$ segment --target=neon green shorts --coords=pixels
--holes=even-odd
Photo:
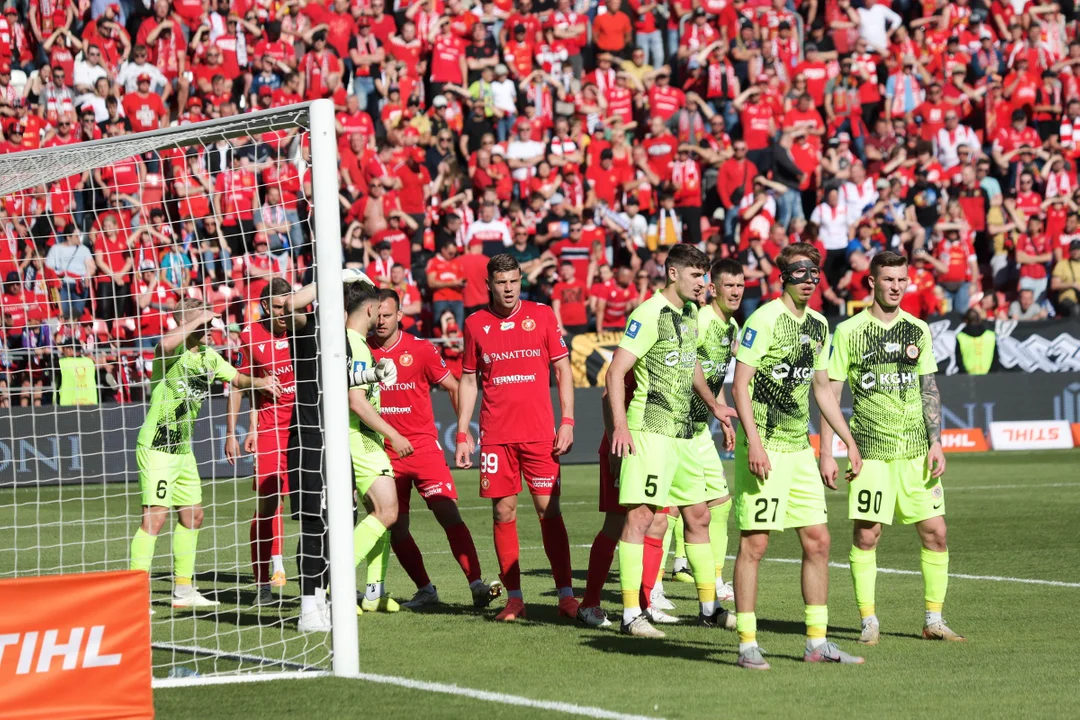
[[[694,458],[693,440],[674,438],[638,430],[629,430],[637,453],[622,459],[619,482],[619,503],[624,506],[633,506],[643,504],[660,507],[669,506],[680,507],[706,502],[706,488],[699,461]]]
[[[915,458],[886,461],[876,460],[864,460],[861,472],[848,486],[849,519],[892,525],[895,514],[901,524],[911,524],[946,514],[943,489],[939,479],[932,478],[927,455]]]
[[[376,478],[383,477],[394,478],[391,462],[384,450],[371,450],[364,444],[362,436],[355,434],[350,434],[350,449],[355,485],[361,497],[367,493]]]
[[[172,454],[158,451],[142,445],[136,445],[136,458],[143,506],[183,507],[201,504],[202,494],[201,481],[194,453]]]
[[[706,492],[706,501],[710,502],[725,496],[729,494],[729,489],[722,464],[713,439],[711,431],[707,427],[690,440],[691,446],[691,461],[696,463],[695,473],[705,478]]]
[[[783,453],[766,450],[771,466],[768,478],[764,483],[752,474],[748,465],[748,450],[745,438],[741,434],[736,441],[734,507],[738,528],[744,531],[772,531],[826,524],[827,514],[824,490],[813,449],[808,448],[797,452]]]

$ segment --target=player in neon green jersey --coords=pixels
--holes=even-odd
[[[708,259],[700,250],[686,244],[672,247],[666,262],[667,287],[634,310],[605,377],[612,419],[611,454],[622,459],[619,480],[619,501],[628,511],[619,545],[620,579],[624,607],[622,633],[642,637],[664,637],[650,623],[640,608],[645,534],[659,509],[671,505],[680,507],[686,524],[687,554],[695,576],[700,606],[700,624],[725,627],[727,611],[717,607],[715,589],[715,565],[709,540],[708,493],[694,443],[694,424],[691,419],[691,395],[697,393],[711,413],[730,429],[730,410],[708,387],[697,356],[698,334],[697,299],[703,295]],[[625,375],[633,368],[636,386],[629,408],[625,405]]]
[[[412,455],[413,448],[407,439],[380,417],[379,383],[395,384],[397,373],[393,361],[385,358],[375,365],[366,338],[377,318],[379,303],[378,290],[370,283],[359,281],[346,287],[346,347],[350,381],[349,400],[350,450],[357,492],[369,513],[354,529],[354,557],[357,567],[365,558],[367,562],[367,580],[365,594],[358,607],[358,613],[365,611],[397,612],[400,605],[385,593],[384,586],[390,551],[389,528],[396,522],[398,513],[397,493],[391,464],[384,447],[384,438],[388,439],[399,457]]]
[[[857,476],[862,462],[827,377],[825,348],[828,344],[828,325],[823,317],[806,306],[820,280],[820,253],[810,244],[798,243],[783,248],[776,261],[783,277],[783,296],[759,308],[746,322],[737,356],[733,392],[740,423],[736,444],[734,508],[741,535],[734,576],[740,667],[763,670],[769,668],[756,641],[756,610],[758,567],[767,550],[770,532],[796,528],[803,550],[802,585],[807,631],[805,662],[861,663],[863,659],[846,654],[826,638],[828,619],[827,603],[830,541],[823,483],[808,439],[810,387],[825,419],[850,447],[851,473]]]
[[[707,384],[714,395],[722,397],[726,375],[737,345],[738,326],[733,317],[740,307],[745,287],[744,272],[741,264],[731,259],[722,259],[713,263],[710,269],[709,293],[713,300],[698,312],[698,356]],[[716,570],[716,590],[718,603],[733,599],[733,588],[721,578],[726,555],[728,536],[727,523],[732,504],[727,482],[719,456],[716,452],[711,429],[711,414],[703,402],[696,395],[691,398],[697,456],[701,461],[701,472],[706,480],[708,505],[710,513],[709,534]],[[653,592],[652,602],[662,609],[671,604],[663,596],[662,585],[658,583]],[[684,526],[681,519],[673,524],[677,545]]]
[[[875,609],[876,551],[882,524],[891,524],[895,515],[902,524],[914,524],[922,543],[921,558],[926,613],[923,634],[928,639],[963,641],[962,637],[947,626],[941,615],[948,582],[948,554],[943,490],[940,482],[946,463],[940,440],[941,404],[935,378],[937,367],[927,324],[898,308],[909,281],[907,262],[902,255],[885,251],[872,258],[869,279],[874,298],[871,307],[837,326],[831,347],[828,371],[835,395],[838,399],[845,381],[849,382],[854,400],[851,431],[864,459],[862,471],[848,483],[849,516],[854,522],[850,567],[862,623],[861,643],[876,645],[881,632]],[[822,423],[820,472],[827,486],[835,488],[839,470],[832,454],[832,432]]]
[[[173,530],[174,584],[172,605],[176,608],[217,606],[217,602],[203,596],[193,586],[194,560],[199,530],[203,521],[201,482],[191,444],[193,423],[215,379],[231,383],[238,390],[252,388],[278,397],[281,387],[276,377],[254,379],[238,372],[212,348],[205,345],[207,332],[218,315],[198,300],[185,298],[175,314],[179,324],[163,336],[155,349],[151,381],[152,392],[149,409],[137,439],[136,455],[142,499],[142,522],[131,542],[130,569],[150,571],[157,537],[165,523],[170,508],[177,508],[178,523]]]

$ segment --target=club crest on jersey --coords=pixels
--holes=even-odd
[[[809,335],[805,334],[802,334],[799,339],[800,344],[807,345],[811,343],[811,339]]]
[[[514,321],[505,321],[500,324],[500,331],[504,331],[512,329],[516,326]]]
[[[747,348],[751,348],[756,338],[757,333],[755,329],[747,328],[743,330],[742,345]]]
[[[908,358],[914,360],[918,358],[920,354],[920,351],[917,345],[913,344],[909,344],[905,349],[905,353]]]
[[[640,321],[632,320],[628,325],[625,331],[625,335],[630,338],[636,338],[641,326]]]
[[[484,364],[489,364],[491,363],[491,359],[489,354],[485,353],[483,355],[483,360]]]
[[[483,490],[484,489],[485,490],[489,489],[490,485],[490,481],[486,478],[482,478],[480,483]]]
[[[934,499],[941,499],[943,493],[942,486],[939,484],[934,486],[931,490],[931,494]]]
[[[413,363],[413,357],[408,353],[403,353],[399,359],[399,364],[404,367],[410,367]]]
[[[720,345],[724,347],[730,346],[732,341],[730,337],[724,336],[720,341]]]
[[[522,321],[522,329],[528,332],[534,331],[536,325],[535,321],[531,318],[527,318]]]

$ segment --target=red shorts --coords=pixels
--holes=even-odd
[[[414,445],[415,452],[406,458],[393,457],[391,461],[397,490],[399,513],[409,513],[411,489],[415,486],[421,498],[428,502],[437,499],[457,500],[456,487],[442,451],[438,444],[425,441]]]
[[[618,478],[610,470],[610,441],[605,432],[599,448],[599,511],[603,513],[611,512],[625,514],[627,509],[619,504],[619,495]]]
[[[522,491],[522,475],[532,495],[560,495],[560,466],[557,458],[553,453],[553,441],[500,445],[480,446],[481,468],[480,498],[498,498],[516,495]]]
[[[257,438],[257,447],[255,461],[255,477],[253,481],[253,489],[257,491],[259,496],[267,496],[276,493],[288,493],[288,433],[279,433],[267,431],[258,433]]]

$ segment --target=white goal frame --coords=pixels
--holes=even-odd
[[[327,98],[300,104],[73,145],[0,155],[0,196],[59,180],[77,170],[100,167],[143,153],[196,144],[206,145],[240,136],[301,127],[309,129],[311,148],[313,240],[318,294],[316,309],[319,321],[321,410],[324,448],[332,626],[332,675],[340,677],[360,677],[356,605],[356,579],[353,561],[353,491],[348,442],[348,388],[345,370],[346,356],[342,278],[343,257],[338,192],[338,152],[333,102]],[[284,677],[308,677],[328,674],[274,661],[284,672],[155,679],[154,688],[209,683],[259,681]],[[196,647],[161,645],[162,648],[197,654],[229,655]]]

